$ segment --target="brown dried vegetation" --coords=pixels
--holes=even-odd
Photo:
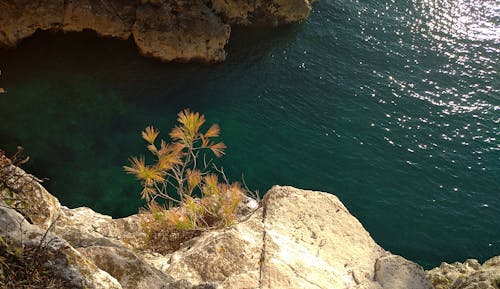
[[[20,246],[11,241],[0,236],[0,288],[31,289],[39,288],[56,289],[61,289],[72,288],[69,282],[57,276],[56,272],[45,267],[44,264],[47,260],[54,259],[53,255],[58,253],[47,250],[44,246],[32,247],[28,248]]]

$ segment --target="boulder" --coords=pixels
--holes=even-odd
[[[488,260],[481,265],[476,259],[469,259],[462,263],[457,262],[450,264],[443,262],[440,266],[426,272],[427,277],[432,283],[436,289],[496,289],[500,288],[500,256],[496,256]]]
[[[358,284],[371,283],[374,275],[373,267],[377,259],[387,254],[370,236],[357,219],[352,216],[337,197],[326,193],[300,190],[290,187],[275,186],[266,194],[265,207],[265,234],[262,273],[261,278],[262,288],[286,288],[290,286],[294,288],[351,288]]]
[[[428,289],[434,289],[430,281],[426,278],[425,273],[422,267],[399,256],[395,255],[392,255],[384,257],[378,259],[375,265],[375,275],[376,279],[384,288],[401,289],[413,289],[417,288]]]

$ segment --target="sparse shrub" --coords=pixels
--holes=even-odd
[[[44,264],[47,260],[53,259],[56,253],[45,249],[43,246],[39,247],[22,247],[11,240],[4,238],[0,234],[0,288],[8,288],[25,289],[38,288],[57,289],[74,288],[68,282],[60,277],[51,269],[46,268]]]
[[[142,137],[147,143],[147,149],[153,155],[154,160],[152,164],[147,164],[144,156],[130,158],[130,166],[124,166],[125,171],[134,175],[141,181],[142,187],[141,197],[146,200],[148,216],[144,227],[150,239],[163,239],[167,242],[180,243],[171,234],[167,236],[160,232],[165,229],[181,231],[198,230],[209,228],[219,228],[231,225],[235,220],[236,209],[245,195],[246,190],[238,183],[229,183],[223,171],[215,166],[207,154],[212,154],[218,157],[222,156],[226,147],[224,143],[214,141],[220,135],[220,127],[216,124],[211,125],[208,129],[203,131],[202,127],[205,123],[204,115],[185,109],[178,114],[179,125],[173,128],[169,135],[172,141],[158,140],[160,131],[151,126],[146,128],[142,133]],[[192,235],[193,233],[179,233],[179,239],[183,239],[182,235]]]

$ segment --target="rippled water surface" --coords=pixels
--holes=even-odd
[[[95,38],[90,34],[55,35],[41,32],[15,50],[0,52],[1,86],[8,92],[0,95],[0,147],[12,152],[18,144],[24,146],[31,159],[27,169],[46,179],[45,186],[68,206],[89,206],[100,212],[121,216],[136,212],[140,204],[137,183],[120,169],[130,155],[145,152],[138,132],[151,123],[167,132],[174,124],[177,112],[185,107],[204,112],[209,120],[221,124],[224,142],[230,147],[221,163],[233,179],[240,179],[243,173],[249,187],[264,192],[274,184],[286,184],[304,188],[327,191],[338,195],[384,248],[428,266],[473,257],[483,260],[500,252],[500,29],[500,2],[487,0],[477,1],[342,1],[322,0],[316,4],[310,19],[303,24],[276,29],[236,29],[229,45],[230,54],[226,63],[213,66],[166,64],[140,57],[131,43]]]

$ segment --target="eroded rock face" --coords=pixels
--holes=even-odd
[[[177,279],[183,278],[195,284],[206,282],[216,283],[222,288],[259,288],[260,279],[260,273],[264,233],[261,208],[253,213],[249,219],[228,229],[208,232],[187,243],[179,250],[166,258],[162,256],[153,256],[148,259],[150,263]]]
[[[426,277],[422,267],[399,256],[395,255],[392,255],[380,258],[376,261],[375,268],[375,275],[376,279],[384,288],[403,289],[410,289],[417,288],[434,289],[430,281]]]
[[[377,259],[387,254],[382,248],[375,243],[368,233],[335,196],[324,193],[300,190],[290,187],[280,187],[276,186],[271,189],[266,196],[264,225],[266,230],[262,275],[262,288],[286,288],[288,282],[294,288],[352,288],[356,285],[364,283],[371,283],[374,275],[374,264]]]
[[[126,40],[130,37],[132,28],[135,22],[137,5],[137,0],[67,0],[65,3],[63,27],[63,31],[81,31],[85,29],[91,29],[101,36],[114,37]]]
[[[301,190],[290,187],[275,186],[267,193],[262,206],[247,220],[225,230],[207,232],[185,244],[181,249],[168,256],[153,254],[144,256],[149,264],[175,278],[185,278],[194,284],[206,281],[216,283],[222,288],[353,288],[428,289],[430,284],[425,278],[421,267],[399,256],[390,263],[399,268],[411,268],[411,275],[406,271],[391,270],[385,261],[378,271],[375,265],[377,261],[392,255],[377,245],[356,218],[355,219],[335,196],[325,193]],[[376,281],[376,276],[384,276],[385,283]],[[416,285],[412,287],[397,286],[394,284]]]
[[[48,236],[55,240],[49,249],[60,253],[58,260],[50,260],[50,265],[57,269],[66,280],[74,280],[76,288],[162,288],[166,289],[201,288],[262,288],[277,289],[284,288],[403,289],[433,289],[421,267],[414,263],[384,250],[374,241],[356,218],[352,216],[338,198],[330,194],[287,187],[275,186],[266,195],[260,206],[246,216],[241,215],[241,222],[229,228],[202,232],[199,236],[183,243],[177,251],[167,254],[154,253],[145,248],[143,242],[146,237],[142,232],[140,214],[117,220],[86,208],[69,209],[60,206],[58,201],[47,192],[32,194],[33,188],[43,189],[34,178],[29,178],[33,184],[16,187],[16,182],[9,183],[10,190],[17,187],[17,197],[23,198],[30,197],[30,201],[51,208],[21,211],[26,218],[43,227],[55,221],[52,231]],[[463,264],[445,264],[426,273],[437,289],[471,289],[476,288],[497,289],[500,278],[500,257],[489,260],[481,266],[477,261],[470,260]],[[28,222],[12,209],[0,207],[0,226],[2,235],[17,240],[21,239],[15,229],[21,224],[32,243],[39,241],[44,230]],[[0,172],[13,172],[22,179],[27,173],[5,161]],[[247,209],[256,207],[254,202],[246,202]],[[11,179],[2,175],[5,192],[5,180]]]
[[[63,22],[64,12],[64,0],[47,0],[43,1],[23,0],[2,0],[0,3],[0,46],[13,47],[17,45],[21,40],[30,36],[38,29],[49,30],[61,28]]]
[[[46,230],[50,225],[60,214],[60,204],[57,198],[51,195],[39,182],[37,178],[32,175],[28,174],[23,170],[16,166],[6,157],[0,153],[0,200],[19,211],[32,223]]]
[[[133,30],[134,40],[142,54],[156,57],[168,61],[189,61],[196,60],[210,62],[219,62],[224,60],[226,56],[224,48],[229,38],[230,32],[230,26],[224,23],[201,1],[153,1],[158,3],[146,3],[137,8],[137,18]]]
[[[12,209],[0,206],[0,235],[5,239],[11,240],[24,248],[41,247],[45,250],[51,251],[53,257],[44,264],[47,268],[51,268],[55,272],[63,279],[67,280],[74,288],[115,289],[121,289],[119,282],[108,273],[100,269],[72,247],[63,239],[34,225],[28,223],[23,216]]]
[[[230,1],[224,0],[212,0],[212,5],[215,11],[223,15],[226,20],[232,24],[247,25],[269,25],[276,26],[278,25],[302,21],[308,17],[312,9],[311,4],[315,1],[303,0],[258,0],[254,1],[240,0],[234,0]]]
[[[276,25],[300,21],[308,17],[311,10],[311,0],[274,0],[270,1],[222,0],[203,1],[195,0],[46,0],[15,0],[1,0],[0,5],[0,46],[15,47],[21,40],[30,36],[38,29],[69,32],[73,31],[92,30],[101,36],[127,39],[132,35],[141,53],[166,61],[177,61],[222,62],[226,56],[225,48],[231,32],[230,24],[243,24],[247,25],[258,24]]]
[[[83,255],[93,261],[93,263],[113,276],[119,281],[123,289],[165,289],[167,284],[173,283],[173,279],[145,263],[142,259],[131,250],[124,248],[97,246],[93,246],[78,249]]]
[[[105,246],[113,246],[134,249],[142,246],[142,241],[146,237],[141,227],[140,215],[133,215],[125,218],[113,219],[109,216],[97,213],[89,208],[83,207],[72,209],[61,207],[61,213],[53,229],[54,232],[66,240],[74,247]]]
[[[457,262],[450,264],[442,262],[440,266],[426,272],[428,278],[429,278],[436,289],[500,289],[500,255],[487,260],[482,266],[476,259],[469,259],[462,263]]]

